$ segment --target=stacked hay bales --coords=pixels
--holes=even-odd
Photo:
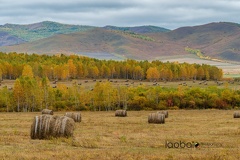
[[[42,112],[42,114],[46,114],[53,115],[53,111],[48,109],[43,109]]]
[[[81,122],[81,113],[80,112],[76,113],[72,112],[69,112],[65,113],[65,116],[71,118],[76,122]]]
[[[240,118],[240,112],[236,111],[235,111],[233,115],[234,118]]]
[[[168,118],[168,111],[157,111],[157,113],[160,113],[165,115],[165,118]]]
[[[159,113],[150,113],[148,117],[148,123],[152,123],[163,124],[165,123],[165,114]]]
[[[126,117],[127,115],[127,111],[125,110],[116,110],[115,112],[115,116],[122,117]]]
[[[59,117],[60,116],[45,115],[41,115],[35,117],[33,122],[31,126],[31,131],[30,136],[31,134],[31,139],[48,139],[51,137],[69,137],[73,136],[74,124],[74,120],[71,118],[63,116]]]

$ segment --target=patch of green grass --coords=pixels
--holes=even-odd
[[[224,73],[223,78],[239,78],[240,76],[240,74],[225,74]]]

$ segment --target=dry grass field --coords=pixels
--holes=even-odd
[[[112,80],[111,84],[114,86],[121,86],[136,87],[140,85],[150,86],[154,86],[171,87],[176,88],[181,84],[185,82],[186,84],[185,88],[190,87],[195,87],[206,88],[210,86],[215,86],[218,88],[223,88],[228,87],[236,90],[240,89],[240,82],[236,82],[233,84],[228,83],[228,81],[222,81],[223,83],[223,85],[217,85],[217,83],[213,81],[208,81],[207,84],[208,85],[202,84],[199,83],[203,81],[194,81],[196,82],[190,81],[181,81],[163,82],[164,81],[157,82],[157,85],[153,85],[156,83],[154,82],[134,80],[128,80],[128,82],[126,82],[126,79],[112,79]],[[72,87],[74,83],[79,84],[87,89],[91,89],[95,87],[96,82],[106,82],[109,80],[105,79],[96,79],[96,81],[95,81],[92,79],[79,79],[81,80],[64,81],[60,81],[56,83],[58,84],[53,84],[53,82],[49,82],[52,87],[62,84],[66,85],[68,87]],[[6,86],[8,88],[13,88],[14,86],[15,80],[5,80],[1,82],[1,84],[0,89]]]
[[[169,115],[164,124],[147,124],[148,114],[153,111],[129,111],[127,117],[115,117],[115,112],[81,112],[82,116],[82,122],[76,124],[73,138],[64,138],[45,140],[34,140],[30,139],[30,129],[34,116],[41,114],[39,113],[0,113],[0,159],[16,159],[20,160],[31,159],[46,159],[67,160],[65,159],[78,160],[129,160],[133,159],[142,160],[156,160],[163,159],[184,160],[188,159],[197,160],[235,160],[240,159],[240,118],[233,118],[233,110],[170,110]],[[190,143],[197,142],[200,144],[198,148],[190,148],[186,147],[178,148],[170,148],[169,143],[176,143],[176,147],[179,142],[184,143]],[[54,115],[63,115],[63,112],[58,112]]]

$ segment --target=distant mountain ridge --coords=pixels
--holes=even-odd
[[[14,36],[25,41],[26,42],[30,42],[41,39],[50,37],[57,34],[65,34],[83,31],[85,31],[96,27],[91,26],[71,25],[48,21],[44,21],[42,22],[32,24],[24,25],[10,24],[0,25],[0,32],[5,32],[12,36]],[[13,39],[11,43],[14,43]]]
[[[11,46],[0,47],[0,51],[8,52],[9,51],[14,51],[30,53],[50,54],[61,53],[72,54],[77,53],[75,54],[86,53],[106,53],[115,54],[126,58],[137,59],[141,60],[147,57],[150,58],[155,58],[158,54],[161,49],[167,56],[167,51],[172,49],[166,47],[172,45],[165,43],[166,44],[159,43],[149,40],[147,36],[116,31],[108,30],[101,28],[96,28],[94,29],[83,32],[56,35],[51,37],[19,45]],[[180,49],[179,47],[175,49]],[[174,50],[171,51],[174,52]]]
[[[88,53],[94,53],[107,55],[107,53],[121,57],[143,60],[147,60],[156,59],[162,56],[172,56],[185,55],[190,54],[185,50],[188,48],[197,49],[201,51],[204,56],[208,56],[212,58],[240,62],[240,25],[235,23],[223,22],[216,22],[197,26],[183,27],[170,31],[166,29],[161,31],[161,27],[157,28],[150,26],[128,27],[121,27],[107,26],[103,27],[81,26],[84,28],[77,28],[80,26],[68,25],[64,26],[63,24],[48,22],[43,22],[25,26],[25,32],[34,33],[38,35],[38,30],[41,34],[46,29],[48,32],[55,33],[45,38],[42,38],[23,44],[18,44],[26,41],[24,38],[18,39],[19,37],[14,36],[7,32],[2,32],[0,26],[0,32],[3,36],[2,38],[0,33],[0,39],[5,40],[4,36],[8,36],[10,40],[16,38],[17,45],[0,47],[0,51],[9,52],[39,53],[52,54],[60,53],[77,54],[84,53],[84,55],[88,55]],[[16,28],[24,26],[11,26]],[[69,30],[74,32],[69,33]],[[63,33],[64,28],[66,32]],[[5,25],[9,27],[9,24]]]
[[[109,25],[102,28],[110,30],[115,30],[131,32],[142,34],[145,33],[156,33],[169,32],[170,30],[165,28],[153,26],[149,25],[150,26],[144,26],[128,27],[123,27],[111,26]]]
[[[0,37],[1,41],[0,46],[5,46],[23,43],[26,42],[33,42],[33,41],[49,37],[60,34],[67,34],[72,33],[81,32],[89,30],[96,28],[102,28],[100,27],[81,25],[77,25],[63,24],[55,22],[49,21],[44,21],[38,23],[23,25],[14,24],[10,24],[0,25]],[[117,27],[113,27],[107,26],[109,27],[102,27],[106,29],[117,30],[121,30],[121,28],[127,30],[137,33],[142,33],[161,32],[165,32],[169,30],[160,27],[152,26],[127,27]],[[12,36],[16,38],[10,38],[9,40],[9,36]],[[6,35],[2,34],[4,33],[8,34]]]

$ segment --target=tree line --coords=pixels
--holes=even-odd
[[[223,74],[222,70],[214,66],[203,64],[193,64],[173,62],[166,62],[164,63],[158,60],[150,61],[152,62],[146,61],[126,60],[122,61],[106,60],[100,60],[76,55],[72,55],[68,56],[62,54],[49,56],[51,55],[26,54],[8,53],[8,54],[0,52],[0,79],[16,79],[22,76],[24,68],[27,64],[32,71],[34,77],[39,77],[41,78],[46,77],[50,80],[61,80],[97,78],[136,79],[146,79],[150,81],[160,81],[158,80],[167,81],[190,80],[219,80],[222,78]]]
[[[75,80],[72,82],[72,86],[68,87],[63,84],[57,84],[56,88],[51,87],[50,82],[47,77],[43,78],[35,78],[27,76],[22,76],[16,80],[12,90],[10,90],[6,87],[0,88],[0,111],[11,111],[24,112],[39,111],[45,108],[51,109],[55,111],[64,111],[68,110],[75,111],[85,110],[98,111],[106,111],[119,109],[136,110],[151,110],[174,109],[232,109],[240,106],[240,90],[234,90],[227,87],[221,89],[214,86],[210,86],[206,88],[201,88],[178,86],[178,88],[170,88],[158,86],[152,86],[140,85],[135,87],[131,86],[114,86],[110,81],[100,82],[96,82],[95,86],[92,88],[86,86],[78,85]]]

